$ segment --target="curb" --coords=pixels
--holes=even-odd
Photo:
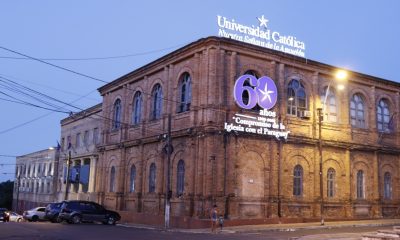
[[[260,227],[256,229],[252,229],[250,228],[258,225],[248,226],[250,225],[245,226],[241,229],[231,229],[231,227],[227,227],[222,230],[217,232],[219,234],[224,234],[247,233],[272,232],[292,232],[300,230],[327,229],[332,229],[348,227],[382,227],[389,226],[400,225],[400,220],[395,222],[377,223],[359,223],[349,224],[327,225],[319,226],[321,225],[299,226],[284,226],[284,223],[280,226],[270,226]],[[206,234],[211,233],[210,229],[182,229],[176,228],[166,229],[159,227],[152,226],[146,225],[141,225],[125,223],[121,223],[116,226],[129,228],[133,228],[140,229],[157,231],[176,232],[186,233],[201,234]]]

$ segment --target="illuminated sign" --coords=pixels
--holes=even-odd
[[[219,28],[218,32],[218,36],[222,37],[229,38],[248,43],[263,47],[268,48],[287,53],[302,57],[305,57],[305,43],[299,40],[295,37],[290,35],[285,35],[281,34],[277,31],[273,31],[266,26],[269,20],[262,16],[257,18],[259,22],[258,26],[251,25],[251,26],[246,25],[236,22],[235,19],[229,19],[225,17],[217,15],[217,23]]]
[[[281,138],[287,139],[289,133],[283,123],[277,121],[277,117],[276,112],[268,111],[275,106],[277,99],[277,89],[273,80],[266,76],[257,79],[254,75],[243,75],[236,80],[234,88],[234,98],[239,107],[249,110],[254,108],[257,104],[264,109],[259,111],[258,116],[249,115],[236,113],[232,118],[234,122],[230,123],[225,122],[224,129],[228,132],[235,131],[253,134],[273,136],[278,139]],[[247,95],[243,95],[246,91]],[[246,101],[244,101],[244,97],[245,96]]]
[[[241,108],[246,109],[250,109],[254,108],[257,104],[261,107],[268,110],[274,107],[276,103],[277,99],[277,90],[276,86],[274,82],[270,77],[264,76],[258,79],[252,75],[243,75],[237,79],[234,88],[234,97],[236,102]],[[243,93],[246,91],[248,94],[248,104],[244,103],[243,98]],[[248,83],[247,85],[244,83]]]

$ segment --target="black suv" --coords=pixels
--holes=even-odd
[[[59,217],[59,215],[63,202],[59,202],[57,203],[51,203],[46,206],[45,213],[45,218],[50,221],[54,223],[57,222],[61,222],[61,220]]]
[[[107,210],[102,206],[94,202],[86,201],[63,201],[59,215],[60,220],[65,220],[69,223],[77,224],[81,222],[101,222],[105,224],[113,225],[122,218],[120,216],[117,212]]]
[[[0,208],[0,221],[7,222],[9,221],[9,215],[7,213],[7,209],[5,208]]]

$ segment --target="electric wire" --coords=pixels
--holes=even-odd
[[[2,49],[25,57],[42,63],[59,69],[72,73],[97,81],[105,83],[109,83],[108,82],[82,73],[76,71],[51,63],[45,61],[28,55],[21,53],[17,51],[6,48],[7,47],[0,46],[0,49]]]
[[[45,61],[82,61],[101,60],[116,59],[133,57],[145,55],[164,51],[180,47],[187,44],[186,42],[185,44],[181,44],[161,49],[153,50],[144,52],[134,53],[130,54],[113,56],[101,57],[97,57],[77,58],[37,58],[37,59]],[[30,58],[26,57],[16,57],[4,56],[0,56],[0,58],[7,59],[26,60],[30,60]]]

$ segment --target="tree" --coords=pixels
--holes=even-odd
[[[0,183],[0,208],[5,208],[10,209],[12,208],[13,194],[14,182],[8,180],[8,181]]]

